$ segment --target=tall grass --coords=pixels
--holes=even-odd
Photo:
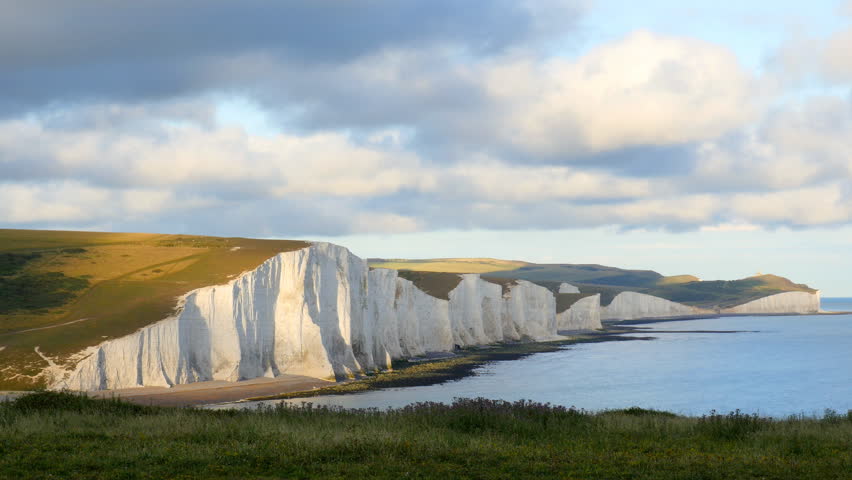
[[[482,399],[458,399],[451,405],[423,403],[396,410],[342,410],[311,405],[270,408],[257,411],[214,411],[141,407],[114,400],[95,400],[62,393],[39,393],[0,406],[0,478],[540,478],[640,478],[653,479],[800,478],[836,479],[849,478],[852,471],[852,419],[842,415],[772,420],[738,413],[691,418],[637,408],[597,413],[526,401],[512,403]]]

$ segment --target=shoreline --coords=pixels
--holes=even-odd
[[[774,314],[708,314],[671,317],[645,318],[632,320],[602,321],[603,329],[595,331],[561,331],[562,339],[540,342],[512,342],[470,347],[453,352],[430,353],[424,356],[394,361],[392,370],[365,374],[356,378],[334,381],[287,374],[272,378],[258,378],[236,382],[216,381],[198,382],[167,387],[145,387],[87,392],[78,392],[96,398],[117,398],[141,405],[176,407],[200,407],[262,401],[307,398],[328,395],[345,395],[392,388],[435,385],[471,376],[476,369],[488,363],[515,360],[539,353],[553,352],[576,344],[616,341],[655,340],[657,332],[650,332],[641,326],[659,323],[731,317],[850,315],[852,312],[821,312],[804,314],[796,313]],[[26,391],[2,391],[0,401],[8,401],[32,392]],[[737,333],[741,330],[713,331],[706,333]]]
[[[520,359],[533,354],[555,351],[571,345],[585,343],[600,343],[611,341],[654,340],[657,333],[687,333],[700,331],[650,332],[640,326],[659,323],[731,317],[811,316],[851,315],[852,312],[820,312],[816,313],[751,314],[721,314],[650,318],[602,322],[603,330],[580,332],[559,332],[569,338],[548,342],[534,342],[530,343],[489,345],[465,349],[453,356],[434,359],[411,359],[399,361],[401,369],[397,370],[395,361],[394,370],[371,375],[366,378],[352,380],[343,384],[338,383],[324,388],[299,392],[288,392],[277,395],[252,397],[229,403],[238,403],[307,398],[329,395],[347,395],[391,388],[434,385],[464,378],[472,375],[475,369],[487,363]],[[407,371],[413,365],[424,364],[433,366],[435,371],[431,374],[423,372],[415,372],[409,376]],[[701,331],[701,333],[740,333],[744,330]],[[401,372],[401,378],[381,378]],[[624,336],[629,334],[646,336]]]
[[[813,313],[749,313],[739,314],[731,313],[686,315],[666,317],[654,317],[626,320],[602,320],[601,322],[604,326],[611,325],[613,326],[622,325],[626,326],[681,321],[708,319],[730,318],[743,317],[780,317],[803,316],[823,316],[852,315],[852,311],[822,311]]]
[[[539,353],[553,352],[572,345],[616,341],[645,341],[657,339],[652,336],[624,336],[630,334],[640,334],[649,333],[633,327],[612,325],[600,331],[578,332],[568,332],[564,339],[540,342],[495,344],[468,348],[455,352],[452,356],[424,360],[419,358],[395,361],[393,370],[376,373],[365,377],[312,390],[288,392],[276,395],[249,397],[233,403],[237,403],[308,398],[327,395],[347,395],[385,389],[435,385],[468,377],[473,374],[474,370],[488,363],[515,360]]]
[[[577,332],[566,332],[563,339],[541,342],[495,344],[471,347],[454,352],[430,353],[426,356],[394,361],[392,370],[365,374],[358,378],[335,381],[286,374],[273,378],[257,378],[238,382],[212,381],[176,385],[172,387],[142,387],[84,392],[72,391],[94,398],[118,398],[138,405],[172,407],[201,407],[259,401],[298,398],[308,398],[323,395],[343,395],[390,388],[433,385],[469,377],[475,369],[490,362],[517,360],[533,354],[551,352],[575,344],[614,341],[652,340],[657,337],[643,336],[627,337],[623,335],[645,333],[638,328],[610,325],[599,331]],[[0,401],[9,400],[34,392],[28,391],[0,391]]]

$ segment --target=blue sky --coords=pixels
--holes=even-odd
[[[361,256],[402,257],[485,256],[547,262],[599,263],[714,279],[743,277],[759,271],[781,274],[822,289],[825,295],[852,295],[852,284],[844,278],[852,263],[852,143],[852,1],[636,2],[605,0],[345,2],[341,0],[302,2],[151,1],[140,4],[95,2],[82,6],[51,0],[0,4],[0,159],[0,227],[169,232],[261,237],[322,239],[344,244]]]
[[[762,71],[765,63],[783,44],[801,35],[825,35],[848,28],[848,19],[842,15],[843,2],[828,0],[808,2],[797,0],[752,0],[744,2],[721,2],[709,0],[682,2],[671,0],[653,0],[642,2],[632,2],[613,0],[602,0],[594,3],[584,21],[593,36],[594,42],[611,41],[635,29],[646,29],[662,33],[699,38],[731,48],[744,64],[758,71]]]

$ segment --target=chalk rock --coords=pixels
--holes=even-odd
[[[111,389],[138,386],[164,386],[210,380],[232,381],[290,373],[318,377],[347,376],[366,368],[375,367],[372,331],[365,330],[367,264],[344,248],[324,243],[317,243],[305,249],[276,255],[251,272],[246,272],[227,284],[196,289],[181,298],[181,306],[175,315],[130,335],[103,343],[54,386],[82,390]],[[352,346],[357,345],[358,359]]]
[[[566,283],[561,283],[559,288],[558,293],[580,293],[580,290],[576,286]]]
[[[524,340],[541,341],[558,339],[556,324],[556,300],[551,291],[543,287],[524,280],[519,280],[511,286],[508,295],[504,297],[502,313],[504,337],[508,340]]]
[[[742,314],[758,314],[791,313],[805,314],[810,313],[818,313],[820,310],[820,295],[819,290],[815,293],[803,292],[799,291],[797,292],[788,292],[767,296],[735,307],[724,309],[721,313]]]
[[[579,299],[566,310],[557,315],[557,322],[558,330],[562,331],[593,330],[602,328],[601,319],[600,294],[590,296]]]
[[[661,318],[714,313],[711,311],[685,305],[650,295],[633,292],[622,292],[617,295],[609,305],[601,307],[601,320],[629,320],[645,318]]]
[[[149,386],[164,386],[210,380],[234,381],[289,373],[322,378],[341,378],[390,367],[391,359],[418,356],[428,352],[450,351],[459,346],[479,345],[506,340],[547,340],[556,338],[555,296],[546,288],[520,280],[504,296],[502,286],[482,280],[477,274],[462,275],[461,282],[449,295],[449,300],[432,297],[392,270],[369,270],[365,262],[341,246],[317,242],[301,250],[277,254],[250,272],[245,272],[227,284],[200,288],[181,297],[176,314],[127,336],[104,342],[85,351],[86,357],[53,381],[52,388],[96,390]]]
[[[454,348],[454,334],[450,320],[449,311],[449,304],[447,300],[435,298],[420,290],[411,281],[397,277],[395,294],[394,307],[398,323],[399,341],[401,348],[401,355],[393,358],[406,358],[422,355],[427,352],[450,351]]]

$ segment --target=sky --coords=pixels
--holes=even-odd
[[[287,2],[203,0],[137,2],[32,0],[0,2],[0,228],[132,231],[325,240],[346,245],[360,256],[385,258],[496,257],[542,262],[597,263],[712,279],[740,278],[759,272],[780,274],[821,289],[826,296],[852,295],[852,54],[852,1],[755,1],[475,0],[320,0]]]

